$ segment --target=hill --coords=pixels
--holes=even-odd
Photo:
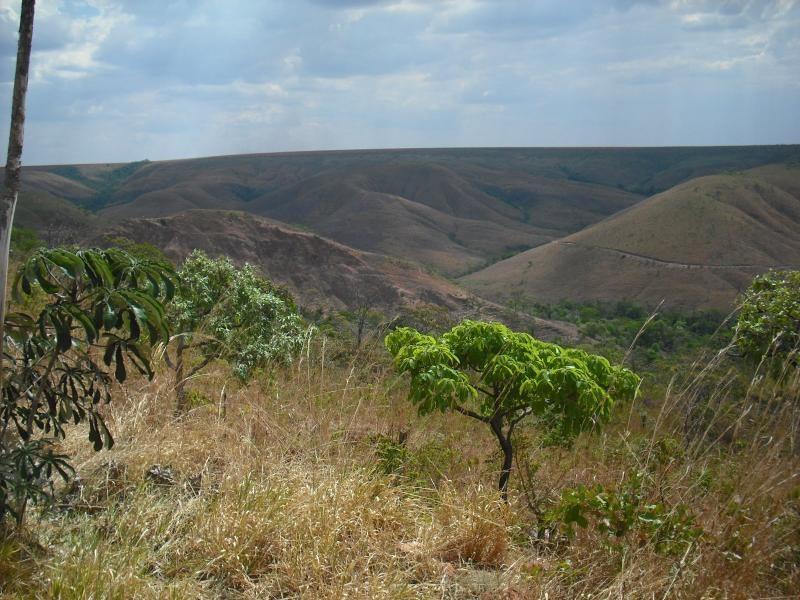
[[[407,258],[449,275],[457,275],[475,269],[506,255],[548,242],[635,203],[641,197],[618,189],[485,169],[459,159],[457,151],[444,152],[438,161],[425,162],[415,153],[375,153],[314,153],[295,155],[265,155],[147,164],[124,183],[100,214],[110,219],[163,216],[193,208],[241,210],[269,217],[309,229],[355,248]],[[592,208],[569,211],[576,202]],[[527,190],[526,201],[518,201],[522,190]],[[505,196],[515,196],[516,204]]]
[[[68,243],[77,243],[95,235],[100,226],[100,219],[94,214],[62,198],[44,191],[31,191],[22,189],[15,212],[14,225],[18,227],[22,227],[36,230],[44,242],[51,246]]]
[[[540,228],[525,223],[523,212],[482,191],[470,182],[443,166],[407,164],[349,170],[344,173],[326,173],[262,196],[252,201],[250,210],[286,222],[298,224],[355,248],[404,257],[448,274],[458,274],[482,265],[489,259],[545,243],[561,234],[557,230]]]
[[[702,177],[690,180],[582,231],[512,257],[463,278],[462,282],[481,295],[498,300],[520,295],[546,302],[568,299],[580,301],[629,299],[652,305],[664,299],[668,305],[689,308],[727,308],[755,275],[770,268],[800,267],[800,166],[771,165],[742,172]]]
[[[104,233],[102,237],[123,236],[138,242],[146,242],[161,248],[172,260],[180,261],[198,247],[213,256],[226,255],[238,263],[249,262],[259,267],[270,278],[288,288],[306,311],[328,313],[332,311],[353,310],[362,305],[391,317],[402,315],[419,308],[436,307],[443,309],[453,318],[485,318],[502,320],[516,327],[532,330],[544,339],[573,339],[578,336],[575,328],[567,324],[529,318],[476,297],[457,285],[430,274],[412,263],[378,254],[361,252],[311,233],[297,230],[278,222],[240,212],[226,211],[194,210],[167,217],[126,220]]]
[[[193,208],[239,210],[279,219],[311,230],[353,247],[407,258],[451,276],[473,271],[513,253],[535,247],[580,230],[640,201],[645,195],[668,188],[691,177],[800,159],[799,146],[704,148],[501,148],[378,150],[263,154],[121,164],[41,166],[23,170],[27,190],[47,193],[102,214],[104,219],[166,216]]]

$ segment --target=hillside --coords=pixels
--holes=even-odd
[[[574,339],[578,334],[571,325],[526,317],[476,297],[459,286],[430,274],[412,263],[377,254],[361,252],[308,232],[299,231],[281,223],[240,212],[193,210],[168,217],[126,220],[106,232],[103,237],[123,236],[138,242],[147,242],[160,248],[173,260],[180,261],[197,247],[213,256],[226,255],[238,263],[249,262],[260,267],[267,276],[288,288],[306,311],[323,313],[358,308],[362,303],[391,317],[407,313],[410,309],[432,306],[444,308],[452,318],[479,318],[500,319],[521,328],[531,329],[542,338]]]
[[[421,162],[415,154],[395,155],[378,153],[352,156],[345,153],[275,156],[235,157],[147,164],[119,188],[110,204],[100,212],[110,219],[163,216],[193,208],[241,210],[298,225],[355,248],[407,258],[451,276],[473,270],[509,254],[537,246],[564,235],[639,201],[640,197],[621,190],[507,172],[477,171],[468,163],[456,161],[447,166],[437,162]],[[569,211],[576,202],[591,206],[588,210]],[[520,190],[527,190],[524,201],[519,201]]]
[[[449,274],[462,273],[510,251],[520,251],[549,241],[560,235],[558,231],[539,228],[525,223],[523,212],[481,191],[474,185],[444,167],[407,164],[354,170],[348,173],[323,174],[254,199],[249,210],[286,222],[298,224],[355,248],[407,258]]]
[[[704,148],[503,148],[378,150],[241,155],[182,160],[120,164],[48,166],[25,168],[24,178],[27,191],[44,192],[101,213],[104,219],[116,221],[126,218],[165,216],[196,208],[246,211],[301,226],[353,247],[409,259],[450,276],[471,272],[507,256],[574,233],[640,201],[643,197],[696,176],[800,159],[799,146]]]
[[[800,166],[772,165],[737,173],[708,176],[688,181],[584,230],[505,260],[463,278],[462,282],[481,295],[497,300],[520,295],[547,302],[568,299],[580,301],[629,299],[652,305],[664,299],[668,305],[691,308],[729,308],[736,296],[756,274],[771,268],[800,267]]]
[[[100,226],[101,220],[94,214],[62,198],[47,192],[23,190],[20,195],[15,212],[14,226],[33,229],[39,232],[41,239],[49,245],[57,245],[67,243],[77,243],[96,234]]]

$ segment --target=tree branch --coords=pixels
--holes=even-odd
[[[58,352],[55,348],[44,373],[39,379],[37,388],[31,399],[31,405],[26,420],[26,431],[28,436],[32,435],[34,418],[40,404],[40,397],[46,381],[52,371],[58,357]]]
[[[509,420],[512,429],[515,426],[525,418],[533,413],[533,409],[528,408],[515,418]]]
[[[493,397],[494,397],[494,394],[490,391],[476,385],[475,384],[475,389],[483,393],[488,396]]]
[[[192,369],[186,376],[186,380],[192,377],[205,367],[217,357],[213,355],[208,355],[200,364],[192,368]]]
[[[469,409],[467,409],[457,405],[454,405],[454,410],[460,413],[478,420],[486,423],[490,423],[490,419],[479,414]]]

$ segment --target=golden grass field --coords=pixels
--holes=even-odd
[[[33,511],[23,530],[0,542],[0,598],[471,598],[494,599],[550,598],[793,598],[800,587],[800,489],[798,451],[800,416],[800,372],[795,370],[779,385],[763,371],[749,382],[732,371],[725,353],[707,356],[667,386],[647,385],[636,404],[620,407],[613,423],[601,432],[584,435],[570,448],[542,448],[536,429],[520,430],[509,504],[504,504],[495,489],[498,452],[489,433],[461,415],[439,414],[420,419],[405,398],[406,382],[394,376],[384,350],[375,345],[356,354],[332,351],[333,342],[316,340],[291,369],[265,374],[243,389],[226,380],[223,365],[191,383],[194,409],[175,419],[169,372],[120,388],[107,414],[117,442],[113,450],[93,453],[80,430],[66,440],[63,448],[75,456],[81,483],[65,491],[54,509]],[[561,490],[578,484],[616,486],[632,473],[642,473],[648,502],[688,506],[704,534],[675,553],[663,554],[640,532],[611,540],[591,526],[570,539],[546,527],[546,511],[557,501]],[[146,475],[156,464],[166,473],[162,482]]]

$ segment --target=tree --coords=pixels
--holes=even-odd
[[[514,332],[502,324],[466,320],[438,338],[423,334],[411,328],[399,328],[387,336],[385,342],[399,372],[411,374],[409,399],[417,406],[420,414],[452,410],[489,425],[504,455],[498,487],[505,500],[513,459],[512,435],[516,426],[527,417],[535,417],[540,425],[567,441],[582,431],[608,420],[615,400],[632,399],[638,389],[639,377],[627,369],[613,366],[603,357],[541,341],[527,334]]]
[[[0,414],[0,521],[10,512],[21,524],[29,501],[47,498],[52,485],[51,476],[57,472],[66,480],[74,473],[67,456],[55,452],[54,441],[65,436],[67,423],[88,422],[90,440],[96,450],[113,446],[113,439],[98,408],[111,400],[110,387],[113,381],[124,382],[131,368],[148,378],[152,378],[151,351],[153,344],[168,341],[170,333],[162,303],[172,297],[174,290],[174,272],[164,265],[138,259],[118,249],[69,251],[62,249],[39,249],[22,265],[13,287],[16,300],[42,293],[47,298],[38,314],[12,313],[7,316],[4,349],[7,371],[2,387]]]
[[[375,304],[374,297],[358,288],[356,288],[352,311],[346,311],[342,313],[345,318],[352,321],[355,326],[355,350],[360,349],[367,335],[368,329],[373,328],[379,325],[381,320],[381,313],[373,309]]]
[[[238,268],[227,258],[212,259],[197,249],[186,260],[178,271],[180,284],[177,295],[169,307],[170,320],[177,331],[174,360],[166,357],[175,374],[176,408],[180,413],[186,409],[185,383],[218,357],[230,362],[234,374],[241,380],[249,379],[254,370],[273,362],[290,362],[299,351],[305,338],[305,330],[295,304],[288,292],[259,275],[255,267],[248,265]],[[190,351],[198,360],[190,365]]]
[[[4,338],[4,329],[6,310],[6,295],[11,237],[15,209],[19,193],[21,180],[21,162],[24,134],[25,108],[33,30],[35,0],[22,0],[20,18],[20,23],[15,74],[12,96],[12,105],[7,160],[4,175],[4,188],[0,201],[0,344]],[[0,384],[4,378],[2,353],[0,351]]]
[[[752,283],[743,296],[736,329],[736,342],[742,353],[757,360],[769,352],[773,352],[781,357],[800,350],[800,271],[771,271],[754,279]]]

